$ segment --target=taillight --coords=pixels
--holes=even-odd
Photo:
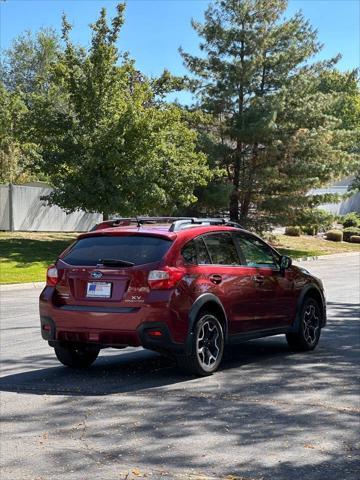
[[[47,270],[46,285],[49,286],[54,286],[57,284],[58,280],[58,271],[55,265],[50,265]]]
[[[151,289],[170,289],[175,287],[178,282],[182,279],[185,274],[185,270],[181,268],[170,267],[166,267],[162,270],[154,270],[149,272],[148,277],[148,283]]]

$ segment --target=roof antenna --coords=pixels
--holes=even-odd
[[[142,222],[143,223],[141,219],[140,219],[136,216],[137,228],[140,228],[142,226]]]

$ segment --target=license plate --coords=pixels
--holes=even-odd
[[[88,282],[87,287],[87,297],[98,298],[110,298],[111,296],[111,283],[103,282]]]

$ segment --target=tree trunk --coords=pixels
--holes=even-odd
[[[246,193],[244,196],[243,202],[242,202],[240,210],[240,218],[239,220],[242,225],[246,226],[248,218],[250,203],[250,194],[251,193],[247,192]]]
[[[230,215],[230,220],[236,222],[240,221],[239,220],[239,199],[238,201],[239,192],[234,190],[230,197],[229,209]]]
[[[109,220],[109,214],[105,212],[102,213],[103,217],[103,221],[105,221]]]
[[[240,183],[240,158],[238,154],[234,162],[233,191],[230,197],[229,211],[230,213],[230,220],[235,222],[239,222],[239,197],[240,193],[239,189]]]

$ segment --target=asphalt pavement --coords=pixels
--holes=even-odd
[[[318,349],[309,353],[291,353],[283,336],[253,341],[228,349],[221,369],[213,376],[199,379],[182,374],[170,360],[143,349],[104,350],[92,368],[76,373],[59,365],[52,350],[40,337],[37,300],[40,288],[7,289],[0,292],[1,310],[1,376],[0,381],[2,424],[1,431],[1,480],[93,480],[149,478],[154,479],[201,479],[284,480],[295,479],[318,480],[358,480],[360,476],[360,384],[359,380],[360,340],[359,306],[360,300],[360,254],[333,256],[303,263],[304,267],[324,280],[328,303],[328,327],[323,330]]]

